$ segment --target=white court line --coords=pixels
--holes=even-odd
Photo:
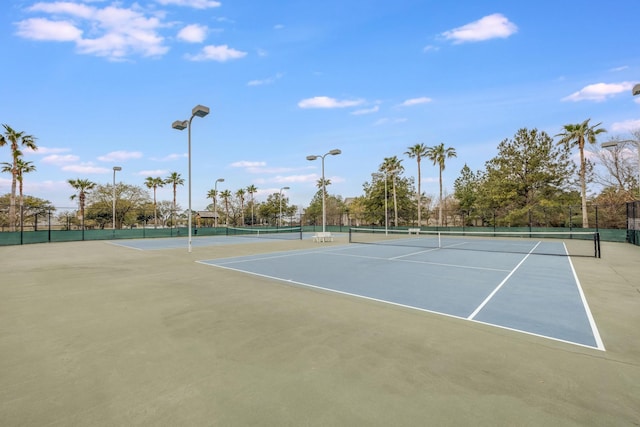
[[[578,277],[573,265],[570,257],[568,257],[569,264],[575,280],[581,300],[582,300],[586,314],[590,324],[594,338],[596,342],[597,348],[606,351],[594,319],[585,296]],[[568,253],[565,243],[563,241],[563,245],[566,253]]]
[[[505,278],[476,309],[472,314],[468,316],[468,320],[473,320],[474,318],[482,309],[493,297],[501,288],[515,272],[541,243],[540,240],[529,252],[514,268]]]
[[[363,299],[388,304],[399,307],[443,316],[456,319],[471,321],[476,323],[498,328],[519,333],[523,333],[532,336],[538,337],[591,349],[596,347],[557,338],[501,325],[489,323],[447,313],[445,313],[386,300],[348,292],[312,284],[254,272],[215,264],[209,264],[203,261],[196,261],[207,265],[233,271],[265,278],[277,281],[320,290]]]

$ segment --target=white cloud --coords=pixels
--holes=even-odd
[[[96,166],[90,163],[86,164],[82,164],[63,166],[61,170],[68,172],[73,172],[81,174],[103,174],[108,172],[112,172],[112,168],[100,167]]]
[[[147,177],[161,177],[169,173],[168,170],[164,169],[158,169],[156,170],[143,170],[138,172],[137,175]]]
[[[230,165],[231,167],[242,168],[258,167],[262,167],[266,166],[266,162],[260,161],[237,161],[239,162],[235,162]]]
[[[31,153],[43,155],[54,154],[62,153],[67,152],[72,150],[68,148],[51,148],[47,147],[39,146],[37,150],[33,150],[29,148],[25,148],[23,151],[26,153]]]
[[[173,5],[193,8],[196,9],[204,9],[213,8],[221,6],[221,2],[213,0],[157,0],[159,4],[166,5]]]
[[[400,106],[405,107],[417,105],[431,102],[432,100],[431,98],[425,97],[420,97],[418,98],[414,98],[406,100],[400,104]]]
[[[111,161],[122,161],[130,159],[135,159],[140,158],[143,156],[142,152],[115,151],[107,154],[103,156],[98,157],[98,160],[106,162]]]
[[[276,30],[279,30],[284,29],[284,25],[282,24],[277,24],[272,27]]]
[[[225,62],[229,60],[238,59],[247,55],[248,53],[230,48],[226,45],[214,46],[216,45],[209,45],[204,47],[200,53],[195,55],[186,55],[186,58],[193,61],[206,61],[211,60],[221,62]]]
[[[376,105],[371,108],[362,109],[351,112],[352,115],[362,115],[371,114],[379,111],[379,107],[380,106]]]
[[[341,108],[357,106],[362,104],[365,102],[362,100],[339,100],[332,98],[324,96],[320,96],[302,100],[298,103],[298,107],[303,109],[312,108],[322,108],[326,109],[335,108]]]
[[[247,86],[258,86],[262,85],[273,84],[276,80],[280,79],[283,75],[282,73],[279,73],[275,75],[275,76],[260,80],[252,80],[247,83]]]
[[[135,54],[146,57],[164,55],[169,49],[164,44],[164,38],[157,32],[165,25],[161,22],[162,12],[146,15],[137,4],[129,8],[118,7],[117,3],[103,8],[98,8],[84,4],[68,2],[56,2],[48,3],[40,2],[28,9],[32,12],[40,12],[49,14],[56,19],[39,18],[27,19],[17,23],[17,35],[30,39],[44,41],[74,41],[79,53],[106,57],[112,60],[121,60]],[[65,16],[72,17],[72,22],[61,18]]]
[[[396,124],[405,122],[409,119],[403,118],[382,118],[374,122],[374,126],[377,126],[391,124]]]
[[[68,154],[70,155],[63,155],[54,154],[46,156],[41,161],[46,164],[51,164],[58,165],[76,162],[79,160],[79,156]]]
[[[208,30],[206,26],[195,24],[191,24],[193,25],[188,25],[180,30],[177,35],[177,38],[180,40],[191,43],[200,43],[204,41],[206,37]]]
[[[59,41],[59,42],[80,40],[82,36],[82,31],[74,26],[73,23],[66,21],[53,21],[41,18],[32,18],[17,23],[18,28],[17,35],[28,39],[44,41]]]
[[[630,82],[622,82],[620,83],[598,83],[586,86],[580,90],[562,99],[562,101],[574,101],[574,102],[586,100],[596,101],[598,102],[606,100],[608,98],[624,92],[630,91],[634,84]]]
[[[435,51],[439,50],[439,47],[432,45],[428,45],[423,48],[423,52],[427,53],[425,52]]]
[[[460,27],[441,33],[445,38],[452,41],[457,44],[467,42],[474,42],[483,41],[496,38],[506,38],[517,32],[518,27],[501,14],[497,13],[486,16],[478,20]]]
[[[629,133],[640,129],[640,118],[635,120],[628,120],[621,122],[617,122],[612,124],[611,129],[612,132]]]
[[[160,158],[155,157],[151,157],[150,160],[163,162],[166,161],[171,161],[179,159],[188,158],[188,154],[184,153],[180,154],[174,153],[175,154],[170,154],[164,157]]]

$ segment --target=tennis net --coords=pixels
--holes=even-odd
[[[418,229],[394,230],[363,228],[349,228],[349,243],[355,243],[388,245],[397,246],[407,246],[431,249],[446,249],[529,254],[594,257],[600,258],[600,237],[598,232],[563,232],[541,231],[427,231]]]
[[[290,240],[302,240],[302,227],[280,227],[266,228],[244,227],[227,227],[226,232],[228,236],[263,238],[281,239]]]

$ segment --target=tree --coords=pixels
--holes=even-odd
[[[423,143],[419,143],[407,148],[409,149],[404,153],[410,158],[415,158],[417,162],[417,190],[416,194],[418,222],[418,226],[422,225],[421,224],[421,207],[422,203],[421,180],[421,160],[426,156],[427,148]]]
[[[634,200],[634,190],[638,185],[637,169],[638,161],[634,156],[637,152],[631,140],[622,140],[619,138],[610,138],[612,143],[610,147],[596,151],[595,155],[601,165],[605,168],[606,174],[603,173],[597,174],[597,181],[604,186],[609,194],[613,191],[608,188],[615,187],[615,192],[621,199],[621,203]],[[640,138],[640,130],[637,131]]]
[[[397,156],[384,158],[382,165],[380,167],[380,171],[385,173],[385,179],[391,178],[392,184],[392,190],[394,210],[394,226],[398,227],[398,206],[396,186],[396,177],[404,171],[404,168],[401,164],[402,160],[398,160]]]
[[[175,214],[176,210],[176,205],[177,185],[184,185],[184,180],[178,172],[172,172],[164,181],[164,183],[172,185],[173,193],[173,209],[172,213]],[[172,226],[173,228],[173,223]]]
[[[460,172],[460,176],[454,181],[454,197],[458,200],[460,209],[463,211],[467,212],[468,216],[472,215],[471,211],[475,206],[478,196],[478,192],[480,185],[480,175],[473,172],[466,163]]]
[[[230,199],[232,196],[231,192],[229,190],[225,190],[220,193],[221,200],[222,199],[223,200],[225,205],[226,220],[226,224],[228,227],[229,223],[229,205]]]
[[[35,171],[36,169],[35,165],[30,161],[25,161],[21,158],[18,158],[16,165],[17,173],[18,171],[17,179],[19,186],[19,203],[21,215],[20,216],[20,223],[22,222],[23,198],[23,177],[24,173],[29,173]],[[1,171],[4,172],[12,173],[13,169],[13,164],[5,162],[3,162]]]
[[[158,177],[146,177],[145,184],[149,189],[153,189],[153,194],[154,216],[154,228],[157,228],[157,209],[156,192],[158,187],[164,187],[165,182],[162,178]]]
[[[13,159],[11,172],[12,176],[11,191],[9,214],[10,224],[10,231],[15,231],[16,217],[16,186],[19,174],[18,165],[18,160],[21,158],[22,154],[19,147],[24,146],[33,150],[37,150],[37,146],[35,142],[36,138],[31,135],[27,135],[24,131],[20,132],[16,131],[6,124],[3,124],[5,131],[4,135],[0,135],[0,146],[10,145],[11,154]]]
[[[150,206],[150,200],[149,195],[143,187],[121,183],[117,183],[115,188],[111,185],[96,185],[86,198],[86,218],[94,221],[102,229],[113,221],[113,194],[115,193],[117,201],[115,215],[116,228],[121,228],[125,225],[132,225],[141,220],[145,220],[144,216],[139,215],[139,211]]]
[[[245,225],[244,210],[244,200],[245,190],[243,189],[238,189],[235,194],[240,204],[241,224],[243,226]]]
[[[86,195],[95,188],[97,184],[93,182],[86,179],[70,179],[67,181],[79,194],[73,194],[69,199],[73,200],[77,197],[79,198],[80,214],[81,220],[84,225]]]
[[[246,190],[249,195],[250,195],[251,201],[251,225],[254,225],[254,217],[255,219],[254,210],[254,195],[257,191],[257,187],[256,186],[252,184],[253,185],[248,186]]]
[[[584,154],[585,142],[592,144],[596,144],[596,138],[598,134],[606,132],[604,128],[597,128],[602,124],[600,123],[589,127],[590,118],[579,124],[568,124],[563,127],[564,131],[556,135],[562,138],[557,143],[569,147],[577,146],[579,150],[580,160],[580,168],[579,173],[582,209],[582,218],[583,228],[588,228],[587,202],[586,191],[586,172],[587,168]]]
[[[534,129],[530,130],[523,128],[518,130],[513,139],[504,139],[498,146],[498,155],[485,163],[486,171],[480,178],[481,182],[478,193],[476,205],[485,210],[501,210],[505,212],[505,225],[525,225],[530,223],[530,213],[537,208],[551,209],[561,204],[569,204],[576,200],[570,190],[571,182],[566,179],[575,173],[575,166],[571,159],[571,153],[568,146],[554,144],[553,139],[547,134]],[[560,221],[557,217],[554,221]]]
[[[432,161],[434,165],[437,165],[439,169],[439,210],[438,225],[442,226],[443,208],[443,202],[442,173],[445,169],[445,163],[446,159],[458,157],[454,148],[450,147],[445,148],[443,142],[435,146],[427,148],[426,157]]]

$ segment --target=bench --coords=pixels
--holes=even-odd
[[[330,232],[317,232],[313,237],[313,241],[316,242],[333,242],[333,237]]]
[[[415,233],[417,235],[421,232],[420,228],[409,228],[408,230],[408,234],[410,235]]]

